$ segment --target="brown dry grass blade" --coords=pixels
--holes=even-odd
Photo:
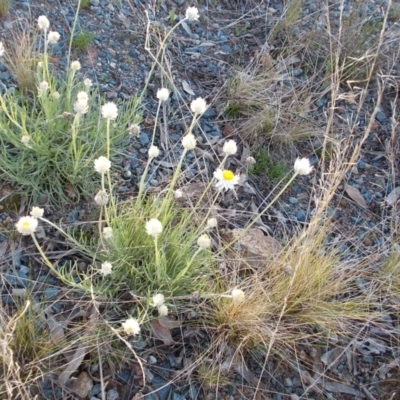
[[[58,381],[60,385],[65,386],[66,383],[72,374],[78,369],[82,362],[86,354],[86,351],[83,345],[79,345],[76,349],[72,358],[67,364],[64,370],[59,376]]]

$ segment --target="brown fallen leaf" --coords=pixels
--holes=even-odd
[[[59,375],[58,382],[64,387],[66,383],[72,374],[78,369],[82,362],[86,354],[86,351],[83,345],[79,345],[81,346],[78,346],[73,355],[71,361],[70,361],[66,364],[65,368],[61,374]]]
[[[349,197],[361,207],[363,208],[367,208],[368,206],[365,200],[360,191],[356,188],[350,185],[346,184],[344,189]]]
[[[172,345],[173,343],[174,342],[169,329],[163,326],[158,319],[153,319],[150,323],[155,338],[161,340],[166,345]]]

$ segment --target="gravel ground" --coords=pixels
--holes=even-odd
[[[228,119],[224,110],[226,85],[232,71],[239,71],[250,63],[256,52],[268,45],[265,34],[271,21],[284,13],[283,2],[228,1],[210,2],[198,3],[202,21],[189,23],[176,30],[165,54],[176,88],[164,110],[163,119],[169,118],[157,140],[165,155],[150,173],[148,185],[157,188],[168,182],[180,153],[178,143],[187,126],[190,117],[182,105],[199,96],[205,97],[211,106],[200,120],[200,129],[195,132],[201,140],[195,156],[189,154],[184,165],[187,181],[208,180],[216,166],[216,156],[221,154],[221,145],[226,138],[235,138],[240,144],[240,154],[230,165],[236,170],[245,170],[247,156],[252,154],[249,145],[236,135],[236,122]],[[75,55],[82,64],[81,76],[98,82],[102,93],[111,101],[124,100],[141,93],[151,66],[151,60],[144,47],[147,18],[157,27],[167,26],[169,10],[174,6],[177,16],[182,16],[188,4],[183,0],[162,0],[159,8],[152,2],[134,0],[117,5],[107,0],[91,0],[88,8],[82,9],[78,22],[79,28],[96,34],[89,50]],[[147,393],[138,390],[143,379],[139,368],[118,369],[107,387],[107,399],[137,399],[142,393],[147,400],[220,399],[310,399],[324,398],[312,390],[306,390],[313,382],[294,368],[289,370],[271,360],[263,373],[265,389],[256,393],[240,373],[232,375],[232,383],[210,391],[194,381],[176,378],[184,366],[183,360],[198,346],[208,347],[208,338],[201,330],[192,336],[187,328],[172,331],[177,343],[185,341],[185,348],[163,346],[144,339],[132,343],[143,354],[147,354],[145,371],[148,384]],[[398,156],[393,165],[385,156],[385,146],[391,144],[398,152],[398,143],[392,143],[391,108],[394,93],[389,93],[376,118],[376,126],[363,147],[360,159],[349,177],[348,184],[358,190],[365,202],[366,208],[347,197],[337,196],[332,205],[333,230],[332,240],[343,242],[343,254],[371,254],[384,245],[389,234],[389,213],[385,199],[397,186]],[[399,336],[400,326],[394,315],[388,314],[377,329],[368,328],[352,345],[358,352],[358,357],[351,361],[345,351],[340,358],[337,350],[348,344],[337,338],[338,348],[321,348],[307,344],[299,358],[313,366],[315,376],[322,373],[331,379],[322,384],[328,398],[339,399],[390,398],[379,396],[387,390],[379,385],[390,375],[379,373],[383,367],[399,357],[398,350],[386,346],[390,338]],[[2,301],[8,308],[13,306],[12,292],[36,281],[34,292],[36,301],[51,300],[56,313],[70,309],[80,312],[75,299],[67,298],[59,282],[35,264],[33,278],[30,269],[30,255],[16,249],[13,269],[3,270]],[[44,4],[36,1],[20,0],[9,17],[1,21],[0,32],[5,39],[11,34],[16,18],[35,19],[43,13],[50,19],[52,28],[61,33],[61,41],[53,47],[54,69],[65,70],[70,28],[74,21],[76,5],[69,1],[49,0]],[[142,101],[143,121],[140,136],[134,138],[121,166],[119,189],[121,196],[128,196],[135,192],[139,177],[143,172],[151,137],[156,109],[155,93],[161,85],[160,74],[155,74]],[[293,231],[308,221],[313,209],[306,177],[296,182],[275,208],[267,229]],[[228,210],[250,211],[253,203],[259,205],[272,186],[270,181],[254,176],[238,191],[238,197],[226,196],[220,206]],[[303,18],[297,30],[319,29],[324,20],[319,1],[303,1],[302,6]],[[74,388],[81,385],[87,399],[100,399],[100,385],[95,378],[97,371],[84,372],[79,375]],[[40,398],[47,399],[66,398],[60,388],[54,387],[52,375],[42,382]],[[320,126],[324,127],[329,98],[326,94],[313,104],[313,117]],[[362,133],[376,99],[372,93],[367,99],[357,127]],[[67,211],[66,220],[70,223],[85,219],[86,205],[81,204]],[[0,64],[1,89],[17,87],[10,73]],[[345,120],[353,116],[357,106],[343,101],[338,104],[342,109],[341,118]],[[295,65],[292,72],[300,82],[307,82],[309,78],[303,65]],[[312,148],[319,143],[311,141],[299,148],[294,156],[312,154]],[[380,2],[368,2],[370,15],[381,15]],[[257,378],[261,373],[259,366],[249,360],[249,368]],[[0,217],[5,224],[13,216],[3,211]],[[391,73],[400,77],[400,65],[396,64]],[[339,15],[339,5],[332,5],[332,15]],[[355,230],[357,239],[347,240],[348,233]],[[310,160],[317,166],[320,160],[314,153]],[[359,280],[360,290],[369,283]],[[345,2],[344,12],[348,11],[351,2]],[[238,218],[235,226],[240,227],[243,222]]]

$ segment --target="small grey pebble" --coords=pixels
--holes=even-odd
[[[117,400],[119,398],[119,394],[116,390],[112,389],[108,391],[106,397],[107,400]]]
[[[298,199],[294,197],[289,197],[289,202],[292,204],[296,204],[298,203]]]
[[[378,122],[382,123],[386,121],[387,119],[387,117],[385,113],[381,111],[379,111],[376,115],[376,117],[375,117]]]
[[[284,382],[284,386],[288,387],[292,387],[293,385],[293,383],[291,379],[289,378],[285,378]]]
[[[148,360],[147,360],[150,365],[156,364],[157,363],[157,359],[153,356],[151,354],[148,358]]]

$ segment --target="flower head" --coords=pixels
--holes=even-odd
[[[57,91],[56,91],[52,93],[53,98],[57,100],[60,98],[60,93]]]
[[[140,133],[140,126],[137,124],[131,124],[128,129],[129,134],[136,137],[139,137]]]
[[[94,161],[94,167],[96,171],[103,174],[108,172],[110,170],[111,166],[111,162],[108,158],[104,156],[101,156]]]
[[[25,216],[20,218],[16,225],[16,230],[23,235],[30,235],[34,233],[38,225],[38,220],[32,216]]]
[[[301,158],[297,158],[294,165],[294,170],[296,174],[301,175],[306,175],[310,174],[313,169],[313,168],[310,164],[310,163],[309,159],[305,158],[299,159]]]
[[[168,307],[166,305],[162,305],[158,307],[158,311],[159,317],[167,316],[168,314]]]
[[[105,239],[111,239],[113,235],[113,231],[111,227],[104,227],[103,230],[103,235]]]
[[[237,151],[237,146],[235,141],[233,140],[229,140],[225,142],[223,148],[223,152],[227,155],[234,155]]]
[[[159,307],[163,305],[165,300],[165,298],[163,294],[159,293],[155,295],[154,295],[152,299],[153,301],[152,305],[155,307]]]
[[[42,15],[38,17],[38,26],[40,30],[47,30],[49,28],[50,24],[50,23],[47,17],[43,15]]]
[[[199,12],[197,8],[195,7],[188,7],[186,11],[185,17],[190,20],[193,21],[197,21],[199,18]]]
[[[110,120],[115,120],[118,114],[118,109],[115,103],[111,102],[108,102],[102,106],[101,110],[103,118]]]
[[[206,101],[203,98],[199,97],[198,98],[192,101],[190,107],[193,113],[199,115],[203,114],[206,111],[207,107]]]
[[[42,81],[41,83],[40,81],[38,88],[39,96],[45,95],[47,91],[49,88],[49,83],[46,81]]]
[[[231,295],[233,301],[238,303],[244,301],[245,297],[245,293],[241,290],[236,288],[232,290]]]
[[[60,34],[58,32],[54,31],[50,31],[48,35],[48,41],[49,43],[54,44],[58,42],[60,38]]]
[[[0,41],[0,57],[4,55],[5,51],[3,43]]]
[[[33,206],[30,215],[35,218],[39,218],[43,217],[44,211],[44,209],[39,207]]]
[[[211,240],[207,234],[204,234],[200,236],[197,241],[198,246],[202,249],[206,249],[210,247],[211,245]]]
[[[77,71],[81,69],[81,65],[79,61],[73,61],[71,64],[71,68],[73,71]]]
[[[219,190],[225,190],[225,191],[230,189],[233,190],[235,185],[238,184],[240,178],[231,171],[229,170],[224,170],[218,169],[214,172],[214,176],[218,181],[216,184],[216,188]]]
[[[150,236],[156,237],[162,232],[163,228],[161,222],[157,219],[153,219],[155,218],[151,219],[146,223],[146,230],[147,234],[152,235]]]
[[[85,79],[84,80],[84,84],[86,88],[90,88],[92,86],[92,82],[91,79],[87,78]]]
[[[89,108],[87,100],[80,100],[78,99],[74,104],[74,111],[78,114],[80,115],[85,114],[87,113]]]
[[[174,195],[175,199],[181,198],[183,195],[183,191],[180,189],[178,189],[174,191]]]
[[[103,276],[105,276],[111,274],[112,270],[112,264],[109,262],[105,262],[101,264],[101,269],[100,271]]]
[[[182,144],[185,150],[191,150],[195,148],[196,146],[196,140],[195,136],[191,133],[188,134],[182,138]]]
[[[149,148],[148,152],[150,160],[151,159],[158,157],[158,156],[160,153],[160,151],[158,147],[153,145]]]
[[[247,157],[245,161],[247,165],[248,164],[250,166],[254,165],[256,162],[255,158],[251,156]]]
[[[162,88],[157,91],[157,98],[161,101],[166,101],[168,99],[170,91],[166,88]]]
[[[21,142],[26,146],[28,146],[29,140],[30,142],[30,137],[27,135],[23,135],[21,138]]]
[[[217,218],[212,218],[208,219],[207,223],[207,227],[211,229],[214,228],[215,228],[219,225],[218,224]]]
[[[89,98],[88,94],[86,93],[88,92],[83,91],[79,91],[77,95],[77,99],[79,100],[88,102]]]
[[[135,335],[140,333],[140,326],[137,320],[133,318],[128,318],[123,324],[122,322],[122,326],[124,329],[125,333],[126,333],[129,335]]]
[[[108,205],[109,197],[106,191],[104,190],[100,190],[96,195],[94,198],[95,201],[97,205],[102,206]]]

